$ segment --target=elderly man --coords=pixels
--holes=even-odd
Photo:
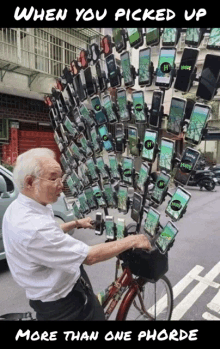
[[[92,228],[90,217],[70,222],[59,226],[54,219],[53,212],[50,204],[55,203],[63,188],[62,179],[62,170],[59,164],[55,159],[55,155],[51,150],[44,148],[35,148],[20,155],[17,160],[13,175],[20,192],[17,198],[6,210],[3,220],[3,240],[8,264],[14,280],[24,289],[31,306],[36,312],[37,320],[104,320],[104,313],[93,291],[82,264],[91,265],[112,258],[126,250],[134,248],[152,249],[148,239],[143,235],[133,235],[117,241],[90,246],[65,233],[75,228]]]

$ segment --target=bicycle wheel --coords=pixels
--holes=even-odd
[[[133,301],[129,307],[125,316],[125,320],[155,320],[159,321],[164,320],[170,320],[171,318],[173,307],[173,293],[171,284],[169,280],[166,276],[162,276],[156,283],[152,283],[148,282],[143,286],[139,294],[136,295]]]

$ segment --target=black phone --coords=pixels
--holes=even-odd
[[[128,194],[128,188],[127,186],[120,183],[117,195],[118,199],[118,209],[123,212],[127,212],[127,208]]]
[[[103,233],[103,213],[101,212],[96,212],[95,227],[95,234],[98,235],[102,235]]]
[[[187,101],[185,100],[187,99],[176,97],[172,97],[170,107],[167,124],[167,132],[175,135],[179,135],[181,133],[182,129],[182,123],[184,119],[185,115],[185,110]]]
[[[171,171],[173,166],[172,161],[174,156],[175,148],[175,140],[167,139],[169,138],[162,137],[161,140],[160,146],[159,161],[158,166],[160,170],[165,170],[170,172]]]
[[[113,106],[110,94],[107,94],[103,96],[103,106],[105,109],[108,117],[109,123],[114,123],[118,120],[117,117],[117,116],[114,110],[113,111]]]
[[[78,74],[74,77],[73,78],[73,85],[74,89],[78,96],[80,101],[83,102],[85,99],[86,101],[87,95],[83,87],[82,81],[80,73]]]
[[[141,90],[137,91],[132,92],[133,105],[135,117],[135,123],[140,124],[146,123],[147,122],[147,118],[145,114],[145,107],[144,92]]]
[[[127,95],[126,89],[124,88],[119,88],[121,89],[117,89],[117,102],[119,110],[119,120],[122,121],[128,121],[130,120],[130,116],[128,108]]]
[[[145,189],[145,185],[149,174],[149,165],[146,163],[142,162],[141,165],[138,176],[137,181],[137,188],[142,192],[140,193],[144,193]]]
[[[164,95],[164,91],[160,90],[154,90],[153,92],[151,108],[150,113],[149,121],[149,125],[154,128],[159,128],[160,124],[161,114],[161,109],[163,102]]]
[[[89,174],[91,177],[92,181],[97,181],[99,178],[96,171],[96,166],[93,159],[91,158],[86,160],[86,165],[88,169]]]
[[[207,54],[205,58],[205,59],[198,86],[196,94],[196,97],[199,97],[207,101],[211,101],[213,98],[216,92],[218,85],[220,73],[220,57],[219,55]]]
[[[137,48],[141,46],[142,46],[143,42],[143,37],[142,28],[127,28],[128,38],[130,45],[130,47],[138,49]]]
[[[146,44],[147,46],[151,46],[158,45],[160,41],[160,28],[146,28],[146,35],[145,33],[146,39]]]
[[[162,36],[162,46],[176,46],[178,38],[178,28],[164,28]]]
[[[212,50],[220,50],[220,28],[211,28],[210,34],[209,37],[206,48]]]
[[[125,35],[122,29],[123,28],[112,28],[112,30],[113,40],[115,44],[115,48],[118,53],[119,53],[126,49],[126,42]]]
[[[110,182],[104,182],[103,184],[103,188],[105,196],[106,202],[107,202],[107,206],[111,208],[116,208],[117,205],[116,202],[115,198],[116,192],[114,192],[113,188]]]
[[[153,162],[155,159],[157,145],[158,137],[158,132],[150,129],[147,129],[145,132],[143,144],[142,154],[141,155],[142,159],[143,159],[149,162]]]
[[[134,86],[135,81],[134,76],[132,70],[130,58],[130,54],[129,51],[124,51],[126,52],[121,53],[120,57],[121,61],[121,65],[123,77],[124,79],[124,83],[126,87],[130,87]]]
[[[102,61],[98,60],[95,65],[96,73],[98,84],[100,91],[100,92],[104,92],[107,88],[107,84],[106,79],[104,75],[104,71],[103,73],[101,66],[101,62]]]
[[[186,47],[183,52],[180,63],[178,68],[174,85],[174,89],[176,89],[183,92],[187,92],[190,90],[191,84],[192,75],[194,71],[198,57],[200,51],[198,48]]]
[[[168,89],[171,87],[172,81],[172,69],[173,71],[175,65],[176,49],[175,47],[161,47],[158,62],[158,66],[156,72],[156,78],[155,85],[160,87],[163,88]]]
[[[135,156],[139,156],[139,152],[140,152],[138,145],[139,144],[138,131],[137,127],[128,125],[128,143],[130,155]]]
[[[118,168],[118,163],[117,159],[115,155],[108,155],[109,163],[110,170],[112,178],[118,180],[120,180],[120,174]]]
[[[146,233],[151,237],[155,237],[159,223],[160,217],[160,213],[156,210],[153,208],[151,207],[147,210],[148,209],[144,208],[144,213],[143,217],[144,219],[144,223],[143,228]]]
[[[116,123],[115,126],[115,151],[118,153],[124,153],[125,149],[125,141],[124,124],[122,123]]]
[[[110,240],[114,240],[115,238],[115,228],[114,217],[112,216],[106,216],[105,219],[105,228],[106,238]]]
[[[155,246],[157,247],[160,252],[160,253],[165,254],[168,250],[171,244],[174,240],[178,232],[178,230],[176,226],[170,221],[168,221],[167,224],[166,224],[155,242]]]
[[[150,199],[157,203],[156,204],[160,205],[162,202],[165,194],[168,188],[171,176],[165,172],[163,171],[161,171],[157,178],[153,191]]]
[[[115,57],[115,55],[113,54],[111,54],[105,58],[105,60],[107,68],[110,85],[112,87],[119,87],[121,84],[120,76],[119,73],[120,73],[118,68],[116,64]]]
[[[165,210],[166,215],[168,215],[172,220],[173,221],[177,221],[180,219],[183,212],[186,208],[191,197],[191,194],[182,187],[180,186],[179,185],[176,189]]]
[[[151,49],[152,48],[148,47],[139,50],[139,63],[138,80],[138,84],[141,86],[150,86],[152,83],[152,75],[150,70],[151,64]]]
[[[84,70],[84,74],[85,78],[86,86],[88,96],[90,96],[90,97],[94,95],[97,91],[96,87],[92,74],[91,68],[90,66],[88,67]]]
[[[107,123],[107,119],[105,113],[104,114],[103,110],[99,96],[95,95],[96,96],[91,97],[91,103],[93,110],[95,114],[95,119],[98,125],[101,125]]]
[[[133,183],[133,175],[132,177],[134,166],[134,161],[132,157],[125,157],[125,155],[122,159],[122,178],[123,182],[132,185]]]
[[[210,114],[211,108],[210,106],[205,104],[199,103],[195,103],[191,114],[187,130],[185,136],[185,140],[190,143],[197,145],[201,142],[202,137],[202,133],[204,129],[205,128]]]
[[[143,199],[142,195],[136,192],[134,192],[133,199],[132,207],[131,212],[131,217],[135,222],[139,223],[140,219],[140,214],[142,206],[143,200]]]
[[[184,151],[182,156],[181,161],[177,169],[173,180],[180,184],[185,185],[187,185],[188,182],[192,172],[194,170],[198,160],[200,156],[200,152],[195,149],[191,148],[192,147],[187,147]]]
[[[187,28],[186,33],[185,40],[185,44],[188,45],[195,47],[198,47],[200,44],[203,38],[204,30],[206,28]]]

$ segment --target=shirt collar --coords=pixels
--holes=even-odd
[[[48,214],[48,212],[51,212],[51,205],[49,204],[45,206],[39,203],[33,199],[32,199],[25,195],[21,193],[19,193],[17,199],[20,203],[35,210],[39,212],[39,213]]]

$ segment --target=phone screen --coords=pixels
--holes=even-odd
[[[211,30],[207,45],[207,49],[220,50],[220,28],[211,28]]]
[[[199,46],[200,41],[201,37],[201,28],[187,28],[186,32],[185,43],[189,45],[196,46],[196,47]]]
[[[113,145],[110,139],[109,138],[108,130],[106,126],[107,125],[103,125],[98,128],[98,130],[100,135],[103,142],[103,143],[105,150],[109,152],[114,150]]]
[[[66,180],[66,182],[73,196],[76,196],[78,193],[73,181],[71,177],[72,176],[68,176]]]
[[[80,74],[77,74],[73,79],[73,83],[74,89],[77,93],[79,97],[80,101],[84,101],[87,97],[82,85],[82,82]]]
[[[159,28],[146,28],[146,43],[147,47],[149,44],[149,46],[151,45],[155,45],[159,43],[160,34],[159,32]]]
[[[167,139],[163,138],[161,140],[160,152],[159,159],[159,167],[160,169],[164,169],[168,171],[171,171],[172,169],[172,162],[174,151],[175,141],[171,141]]]
[[[167,173],[161,172],[157,178],[153,191],[151,197],[151,199],[157,203],[157,204],[161,204],[163,197],[168,187],[170,179],[170,175],[165,174]]]
[[[73,141],[70,145],[70,148],[74,156],[81,161],[84,161],[85,159],[84,155],[80,152],[78,147]]]
[[[175,238],[178,232],[178,230],[173,223],[169,221],[165,226],[159,236],[156,241],[156,245],[158,248],[160,252],[164,254],[168,250],[169,246],[171,243]]]
[[[128,188],[125,186],[121,185],[119,186],[118,195],[118,209],[124,212],[127,212],[127,206],[128,192]]]
[[[147,164],[143,163],[142,163],[140,168],[138,177],[137,182],[137,188],[141,190],[142,194],[144,191],[146,182],[148,177],[149,171],[149,166]]]
[[[146,212],[146,217],[144,221],[144,225],[143,227],[145,232],[149,234],[152,237],[154,237],[156,233],[156,229],[157,229],[160,217],[160,213],[155,210],[156,209],[150,208],[149,209],[147,213]]]
[[[139,85],[143,85],[150,86],[151,84],[151,77],[150,73],[151,55],[151,48],[147,48],[145,49],[139,50]]]
[[[116,87],[120,85],[120,82],[118,74],[117,67],[115,61],[114,54],[111,54],[105,58],[106,62],[107,69],[111,87]]]
[[[134,193],[133,200],[132,208],[131,213],[131,217],[135,222],[139,222],[140,216],[140,212],[142,207],[143,197],[137,193]]]
[[[109,177],[107,172],[105,168],[105,164],[102,156],[96,158],[96,163],[98,168],[100,172],[101,177],[104,179],[108,178]]]
[[[177,35],[177,28],[164,28],[164,30],[162,38],[162,45],[165,46],[174,46],[176,45]]]
[[[89,211],[90,213],[90,209],[88,205],[86,197],[84,193],[80,193],[78,196],[78,198],[80,205],[80,209],[83,213],[84,214],[88,213]]]
[[[103,113],[101,104],[100,100],[101,99],[97,96],[91,98],[91,102],[93,109],[95,113],[95,118],[97,122],[98,125],[101,125],[107,122],[107,119],[104,113]]]
[[[199,52],[199,49],[193,48],[184,48],[184,49],[179,66],[177,73],[176,79],[174,85],[174,89],[176,89],[187,93],[190,87],[190,79],[194,70],[197,60]]]
[[[116,225],[116,234],[117,240],[122,239],[124,238],[125,228],[125,220],[121,218],[118,218]]]
[[[80,179],[82,182],[84,186],[88,186],[90,183],[89,178],[87,176],[86,171],[85,167],[86,168],[85,164],[80,164],[78,168],[79,168],[79,173]]]
[[[70,175],[73,181],[76,188],[77,188],[78,192],[81,192],[83,188],[83,186],[77,174],[73,169],[72,172]]]
[[[161,48],[160,54],[159,57],[157,70],[156,75],[156,80],[155,84],[156,86],[160,86],[169,87],[171,82],[171,71],[174,67],[175,56],[176,54],[176,49],[174,48]]]
[[[182,129],[181,123],[184,119],[185,114],[186,100],[173,97],[171,100],[170,110],[169,113],[167,125],[167,131],[173,134],[179,135],[181,133],[181,129]]]
[[[107,87],[106,84],[105,80],[102,74],[101,65],[100,60],[98,60],[95,65],[97,80],[98,78],[98,83],[100,91],[101,92],[103,92],[106,88]]]
[[[181,162],[175,173],[174,180],[184,185],[186,185],[187,184],[190,177],[192,171],[195,167],[199,157],[200,156],[200,152],[192,148],[188,147],[187,147],[184,152],[182,157]]]
[[[96,93],[94,86],[92,74],[91,69],[91,67],[86,67],[88,68],[84,69],[84,74],[86,83],[86,87],[88,95],[90,96],[94,95],[95,91]]]
[[[92,185],[93,193],[96,199],[99,206],[102,207],[106,207],[106,204],[102,195],[101,189],[100,188],[98,184],[94,184],[96,185]]]
[[[143,91],[136,91],[132,93],[133,99],[133,103],[135,118],[136,123],[144,123],[146,122],[146,118],[144,108],[144,96]]]
[[[141,32],[137,29],[139,28],[127,28],[128,35],[130,46],[133,47],[137,46],[138,43],[139,45],[142,41],[142,37]]]
[[[156,131],[146,130],[145,133],[143,145],[142,156],[142,158],[150,162],[154,161],[154,157],[156,144],[157,142],[158,134]]]
[[[70,169],[68,165],[67,161],[64,155],[65,154],[61,154],[60,159],[61,164],[63,168],[66,173],[70,171]]]
[[[96,131],[96,129],[97,128],[93,127],[90,130],[91,139],[94,149],[94,150],[96,153],[100,152],[100,148],[99,144],[97,140],[98,135]]]
[[[106,216],[105,219],[105,224],[106,234],[106,238],[109,239],[113,240],[115,237],[115,235],[114,220],[113,216]]]
[[[110,99],[110,95],[105,95],[103,98],[103,106],[105,109],[108,116],[109,122],[112,123],[116,122],[117,120],[117,118],[115,112],[113,111],[111,97]]]
[[[80,210],[79,209],[78,205],[75,203],[77,202],[75,202],[72,207],[73,208],[73,212],[75,219],[81,219],[83,216]]]
[[[197,90],[196,96],[208,101],[212,100],[216,91],[220,70],[220,56],[217,55],[207,54],[205,58],[205,59],[202,71]]]
[[[82,104],[81,104],[79,108],[80,112],[80,113],[85,119],[89,126],[92,127],[95,123],[93,119],[91,118],[90,113],[86,106]]]
[[[208,106],[199,104],[195,104],[192,113],[190,117],[190,121],[186,132],[185,139],[193,143],[194,144],[199,144],[201,140],[202,134],[202,132],[206,125],[207,120],[209,116],[210,109]]]
[[[138,144],[138,132],[137,128],[128,126],[128,136],[129,150],[131,155],[135,156],[139,156],[139,150],[137,146]]]
[[[95,209],[96,207],[97,206],[95,201],[94,200],[94,195],[93,191],[91,187],[87,188],[84,190],[87,201],[90,208],[91,209]]]
[[[92,179],[93,180],[97,180],[98,178],[96,171],[95,164],[93,160],[94,159],[89,159],[86,161],[86,165],[88,169],[90,175]]]
[[[67,116],[66,116],[64,120],[64,125],[69,132],[74,138],[77,134],[78,133],[76,128]]]
[[[181,187],[177,187],[177,188],[171,199],[168,204],[166,210],[165,208],[165,212],[172,220],[177,221],[180,217],[181,214],[186,207],[190,199],[191,195],[191,194],[186,191],[182,188]]]
[[[79,140],[83,150],[85,151],[87,157],[90,157],[93,153],[91,149],[88,145],[88,142],[83,133],[81,133],[77,139],[78,140]]]
[[[161,103],[162,105],[163,92],[161,91],[155,91],[153,92],[152,103],[150,117],[149,121],[149,125],[153,126],[154,127],[159,127],[160,117]]]
[[[129,111],[128,113],[127,105],[126,90],[124,89],[122,89],[117,91],[117,100],[119,109],[120,121],[126,121],[130,120]]]
[[[113,189],[110,183],[104,183],[103,186],[104,192],[106,197],[107,203],[109,207],[116,207],[116,204],[113,193]]]
[[[124,124],[117,123],[116,125],[115,123],[115,151],[121,153],[125,152],[124,151]]]
[[[121,61],[121,66],[124,80],[125,86],[130,86],[134,84],[134,80],[132,75],[131,70],[130,56],[129,52],[126,51],[120,55]]]
[[[118,169],[118,163],[117,159],[115,155],[109,155],[109,163],[111,174],[114,179],[120,179],[120,175]]]
[[[112,28],[113,39],[114,39],[116,51],[119,53],[124,49],[126,48],[126,43],[121,31],[123,29],[119,28]]]
[[[132,180],[133,164],[133,160],[132,158],[124,157],[123,156],[122,163],[123,179],[124,182],[130,184],[132,184],[133,178]]]

